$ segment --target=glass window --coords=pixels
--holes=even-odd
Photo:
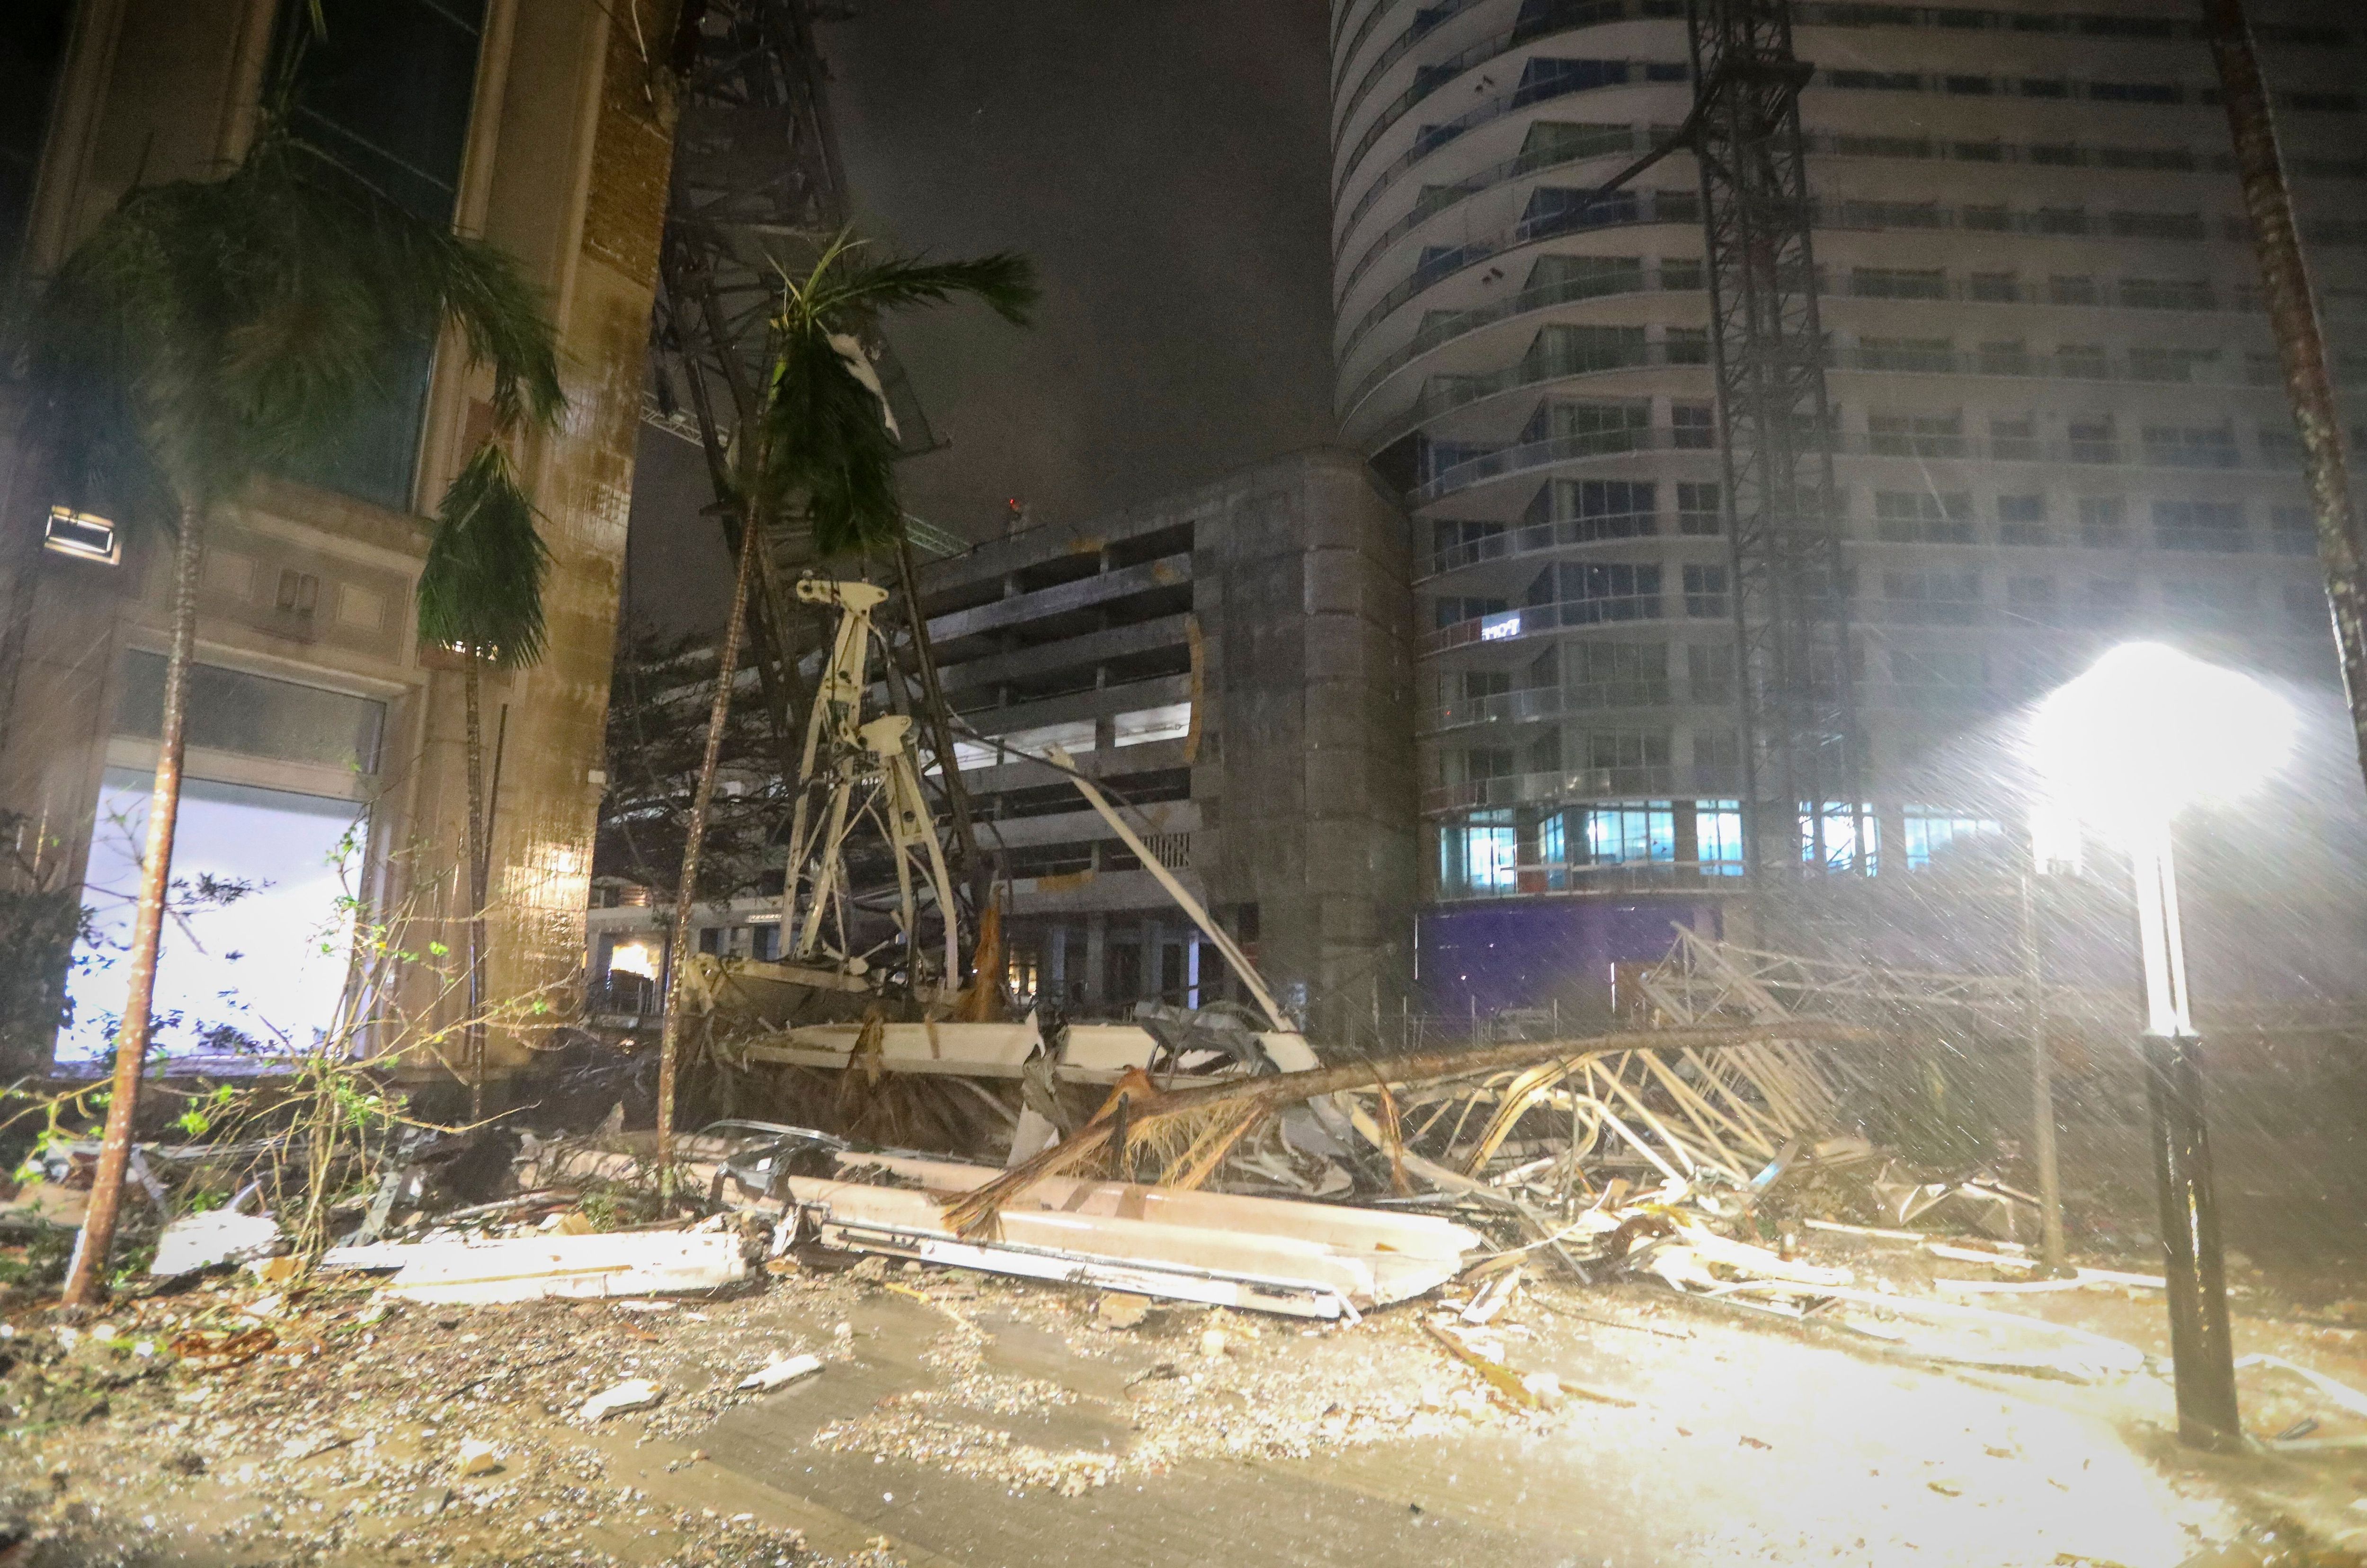
[[[441,223],[451,221],[474,98],[484,0],[320,0],[325,35],[311,40],[308,0],[290,0],[282,9],[279,43],[283,51],[305,39],[296,89],[296,127],[385,195],[417,215]],[[396,509],[408,510],[435,345],[423,338],[395,353],[379,376],[382,393],[334,456],[300,470],[295,476]]]
[[[1848,802],[1827,802],[1822,806],[1821,835],[1824,869],[1834,871],[1856,870],[1862,828],[1865,871],[1878,870],[1879,824],[1872,804],[1862,804],[1853,809]],[[1803,863],[1818,865],[1819,821],[1817,811],[1805,803],[1801,809],[1799,822]]]
[[[173,869],[176,881],[194,885],[207,878],[249,890],[220,905],[191,910],[178,919],[159,957],[154,1003],[160,1048],[169,1053],[312,1044],[317,1031],[332,1028],[347,983],[352,937],[340,862],[360,864],[361,806],[351,801],[192,779],[186,781],[177,818]],[[126,993],[128,954],[153,778],[144,771],[108,767],[103,778],[83,895],[92,914],[89,935],[77,945],[67,984],[74,1019],[58,1040],[61,1058],[88,1061],[110,1049]]]
[[[1442,881],[1448,889],[1474,892],[1509,892],[1517,888],[1516,834],[1509,811],[1474,812],[1460,824],[1450,825],[1441,834]]]
[[[1875,493],[1876,537],[1888,542],[1972,543],[1975,538],[1971,495],[1965,493],[1938,493],[1928,491]]]
[[[1591,806],[1585,809],[1588,859],[1594,864],[1671,863],[1675,859],[1674,802],[1666,801],[1637,801]]]
[[[1723,531],[1721,487],[1714,483],[1681,483],[1677,486],[1677,510],[1679,533],[1689,536],[1716,536]]]
[[[12,0],[6,21],[0,21],[0,283],[6,282],[13,269],[27,223],[50,116],[51,90],[64,51],[72,0]]]
[[[2152,508],[2157,547],[2167,550],[2240,554],[2248,549],[2248,536],[2241,504],[2184,500],[2154,502]]]
[[[2124,548],[2128,543],[2125,498],[2117,496],[2085,496],[2078,500],[2081,543],[2088,548],[2105,549]]]
[[[2293,556],[2314,556],[2317,550],[2314,515],[2307,506],[2274,506],[2271,513],[2272,548],[2276,554]]]
[[[361,776],[376,773],[386,710],[383,702],[199,663],[189,672],[187,744],[260,758],[345,768]],[[113,733],[151,741],[160,734],[165,660],[161,654],[135,649],[126,653],[123,686]]]
[[[1703,875],[1741,876],[1744,871],[1741,815],[1738,800],[1704,800],[1696,802],[1695,829],[1697,859]]]
[[[1605,480],[1559,480],[1555,482],[1549,497],[1555,521],[1567,525],[1565,538],[1580,543],[1604,539],[1652,536],[1656,531],[1656,486],[1648,482]]]
[[[1927,869],[1937,856],[1945,857],[1954,846],[1960,852],[1981,835],[2002,835],[2002,824],[1995,820],[1953,812],[1941,808],[1910,804],[1905,808],[1902,833],[1905,865],[1910,870]]]
[[[1682,567],[1682,588],[1686,617],[1695,619],[1721,619],[1728,613],[1727,575],[1726,566],[1711,564],[1689,564]]]

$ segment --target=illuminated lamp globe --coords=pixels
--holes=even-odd
[[[2157,642],[2132,642],[2108,650],[2085,672],[2048,695],[2038,707],[2029,732],[2032,756],[2051,794],[2090,825],[2118,838],[2159,830],[2191,803],[2233,801],[2250,792],[2282,767],[2293,748],[2298,720],[2289,701],[2254,678]]]

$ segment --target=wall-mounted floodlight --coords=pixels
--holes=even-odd
[[[45,524],[44,549],[79,559],[94,561],[110,565],[119,564],[122,556],[119,533],[112,520],[91,514],[76,512],[63,506],[51,506]]]

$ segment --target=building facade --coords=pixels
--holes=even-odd
[[[325,34],[294,67],[296,127],[419,213],[486,236],[514,255],[559,326],[567,419],[520,451],[550,552],[548,653],[538,666],[490,683],[486,719],[493,762],[491,995],[548,995],[562,1017],[578,974],[641,372],[671,146],[664,82],[635,40],[667,36],[672,7],[638,0],[614,7],[513,0],[327,0]],[[387,371],[383,397],[342,449],[308,472],[263,482],[217,516],[205,564],[176,878],[247,883],[245,896],[168,931],[158,988],[168,1050],[205,1044],[216,1025],[264,1044],[327,1026],[347,984],[341,897],[422,923],[406,939],[457,948],[465,909],[461,687],[454,662],[417,644],[411,600],[436,499],[486,419],[483,391],[453,356],[425,343]],[[153,762],[171,541],[128,520],[55,516],[36,454],[0,447],[0,807],[8,812],[11,897],[66,892],[91,910],[96,931],[75,946],[62,1055],[105,1050],[123,983],[113,969]],[[38,0],[6,25],[9,108],[0,114],[0,267],[29,279],[53,266],[133,183],[206,176],[242,154],[308,7],[303,0]],[[9,1020],[9,1055],[38,1062],[51,1047],[39,1010]],[[494,1065],[522,1060],[527,1040],[498,1038]],[[434,982],[411,1003],[435,1013]]]
[[[1378,1010],[1398,1011],[1410,977],[1405,915],[1413,894],[1410,613],[1402,514],[1356,454],[1319,449],[1261,463],[1209,484],[1101,517],[1031,528],[923,568],[930,622],[949,705],[977,737],[964,751],[966,782],[978,799],[980,838],[1011,877],[1010,945],[1020,988],[1061,999],[1072,1012],[1123,1012],[1140,998],[1196,1005],[1237,994],[1216,952],[1109,826],[1058,773],[1013,756],[1059,745],[1134,812],[1144,843],[1245,947],[1279,997],[1331,1039]]]
[[[1986,752],[2013,711],[2120,638],[2161,635],[2211,657],[2321,689],[2336,674],[2291,418],[2262,309],[2211,56],[2185,4],[1988,8],[1802,2],[1794,6],[1798,54],[1817,68],[1799,102],[1808,148],[1870,841],[1826,845],[1886,878],[1912,876],[2011,818],[2010,771]],[[1698,170],[1678,153],[1612,197],[1591,193],[1683,120],[1693,94],[1682,0],[1342,0],[1333,10],[1335,351],[1342,432],[1407,492],[1414,531],[1424,920],[1456,954],[1559,930],[1594,970],[1665,949],[1669,920],[1715,923],[1743,869],[1736,645],[1708,347]],[[2346,6],[2251,6],[2337,365],[2367,377],[2367,229],[2350,206],[2367,188],[2359,79],[2367,32]],[[1537,1000],[1529,983],[1502,973],[1478,1005]],[[1580,915],[1570,900],[1613,903],[1621,914]]]

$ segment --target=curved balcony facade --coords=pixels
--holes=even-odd
[[[1794,8],[1802,58],[1829,63],[1803,92],[1856,672],[1876,817],[1944,806],[1988,820],[2011,809],[1936,760],[2119,636],[2160,634],[2290,676],[2331,678],[2292,435],[2210,72],[2184,0],[2128,0],[2105,13],[1800,3]],[[1692,97],[1682,0],[1339,0],[1333,24],[1335,400],[1342,428],[1405,493],[1414,523],[1418,701],[1431,893],[1442,900],[1648,886],[1605,867],[1684,864],[1704,887],[1727,886],[1721,825],[1628,833],[1626,816],[1722,825],[1742,784],[1737,653],[1711,377],[1697,170],[1678,153],[1611,197],[1598,187],[1685,119]],[[2315,277],[2343,378],[2367,391],[2367,226],[2350,216],[2367,189],[2358,22],[2297,9],[2260,31]]]

